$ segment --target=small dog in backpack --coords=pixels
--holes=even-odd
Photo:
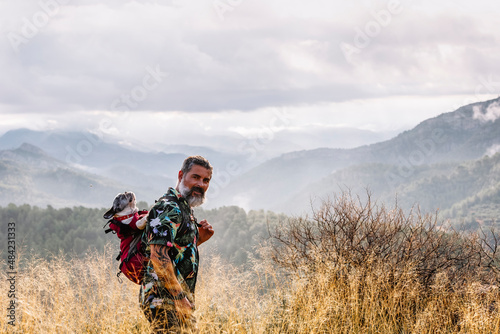
[[[105,228],[109,223],[109,228],[104,231],[106,234],[112,232],[120,239],[120,252],[116,260],[120,261],[118,278],[121,272],[130,280],[136,284],[140,284],[143,278],[147,259],[142,241],[143,232],[147,224],[148,210],[139,211],[136,204],[136,198],[134,192],[119,193],[115,198],[112,207],[102,216],[109,221],[102,227]]]
[[[102,216],[106,219],[110,219],[113,218],[119,221],[125,225],[131,225],[131,227],[136,228],[141,230],[145,228],[147,220],[147,216],[143,215],[139,216],[139,209],[137,208],[136,197],[133,192],[126,192],[117,194],[113,202],[112,207]]]

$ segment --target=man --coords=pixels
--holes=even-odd
[[[149,213],[145,236],[146,252],[150,258],[141,287],[141,302],[145,315],[152,324],[154,330],[160,333],[178,333],[195,330],[196,323],[192,313],[194,308],[194,295],[199,263],[198,246],[212,237],[214,231],[211,225],[205,220],[198,223],[194,217],[192,208],[202,204],[212,176],[213,168],[207,160],[200,156],[191,156],[184,160],[182,168],[179,172],[176,188],[169,188],[167,192],[154,206]]]

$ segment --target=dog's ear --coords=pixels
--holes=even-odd
[[[132,192],[125,192],[125,195],[128,201],[128,203],[132,203],[135,199],[136,198],[134,193]]]

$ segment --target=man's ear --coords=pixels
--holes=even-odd
[[[178,173],[178,182],[180,182],[182,180],[183,174],[182,170],[181,169]]]

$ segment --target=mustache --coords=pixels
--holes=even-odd
[[[193,186],[190,191],[190,196],[195,191],[200,193],[202,197],[203,195],[204,197],[205,192],[202,188],[197,186]]]

